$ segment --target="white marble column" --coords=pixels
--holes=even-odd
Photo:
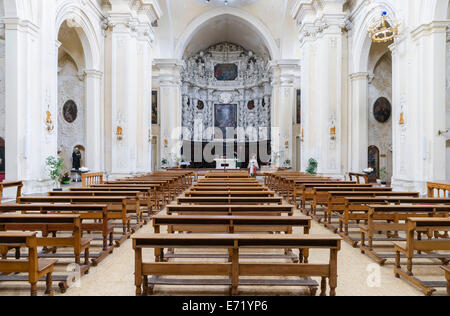
[[[180,72],[182,65],[182,61],[171,59],[156,59],[154,65],[158,69],[159,73],[158,79],[160,88],[160,115],[161,137],[161,159],[167,159],[169,165],[174,166],[176,158],[180,156],[182,129],[182,109]]]
[[[84,71],[85,77],[86,105],[86,115],[85,119],[86,125],[86,167],[95,172],[104,171],[104,107],[102,91],[103,89],[103,72],[97,70],[87,69]]]
[[[273,88],[271,110],[271,137],[272,161],[277,167],[281,167],[288,159],[292,167],[293,159],[293,147],[295,143],[295,137],[293,134],[293,126],[295,118],[294,112],[296,96],[295,84],[297,80],[300,80],[300,64],[298,60],[279,60],[272,62],[273,82],[272,81]]]
[[[439,131],[445,131],[446,127],[446,30],[448,21],[420,25],[411,32],[411,37],[399,39],[391,48],[393,53],[394,121],[393,135],[394,139],[394,166],[393,185],[399,189],[426,192],[426,182],[445,182],[446,162],[446,140],[445,135],[439,135]],[[404,116],[404,124],[400,124],[400,115]]]
[[[360,172],[368,167],[368,88],[368,83],[369,75],[366,71],[359,73],[354,73],[350,75],[351,87],[351,101],[349,129],[349,141],[350,145],[349,164],[349,171],[356,172]]]
[[[5,48],[6,68],[5,72],[6,90],[5,102],[6,106],[6,181],[23,180],[25,185],[23,193],[42,192],[50,189],[52,185],[45,169],[45,157],[56,154],[56,132],[57,125],[56,104],[56,66],[50,66],[57,49],[54,40],[37,25],[30,21],[26,21],[19,18],[5,18]],[[51,112],[52,125],[53,129],[48,131],[45,125],[46,111]],[[44,56],[40,55],[42,46],[51,53]],[[54,69],[55,76],[50,75]]]
[[[137,58],[138,68],[138,78],[137,111],[137,122],[136,126],[137,144],[137,173],[143,173],[151,171],[151,104],[152,97],[151,95],[152,87],[152,82],[151,78],[152,74],[152,59],[151,44],[150,29],[144,25],[140,25],[138,32],[138,54]]]
[[[109,172],[113,177],[118,176],[127,175],[136,171],[136,164],[137,150],[136,141],[137,99],[138,90],[137,87],[137,54],[136,31],[133,15],[129,12],[115,12],[110,14],[110,21],[113,26],[107,35],[106,42],[106,47],[111,50],[106,56],[105,70],[107,75],[105,92],[106,96],[106,107],[107,113],[105,114],[106,142],[106,150],[107,154],[106,163]]]

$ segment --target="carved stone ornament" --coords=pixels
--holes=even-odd
[[[270,140],[270,120],[272,87],[271,86],[271,74],[268,61],[254,52],[249,51],[240,46],[229,43],[220,43],[191,56],[185,56],[183,69],[181,73],[182,87],[184,140],[209,141],[214,140],[214,133],[210,131],[214,124],[214,105],[237,105],[237,127],[242,130],[252,127],[258,130],[256,139],[252,138],[251,140]],[[250,137],[246,135],[238,135],[237,141],[248,141]],[[200,109],[197,107],[198,101],[204,102],[204,108]],[[247,107],[250,101],[254,101],[254,107]],[[224,64],[228,67],[216,67]],[[215,73],[220,69],[221,73]]]

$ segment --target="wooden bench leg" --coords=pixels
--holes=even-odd
[[[326,277],[322,277],[321,282],[321,291],[320,296],[326,296],[327,282],[327,281]]]
[[[396,270],[395,276],[396,278],[400,278],[400,274],[396,271],[401,269],[401,255],[399,251],[396,251],[395,258],[395,264],[396,268],[395,272]]]
[[[32,284],[31,282],[31,296],[33,296],[33,297],[37,296],[37,282],[33,282]]]
[[[45,294],[49,296],[53,296],[54,294],[52,287],[52,282],[53,284],[52,277],[52,272],[51,272],[47,274],[46,279],[46,289]]]

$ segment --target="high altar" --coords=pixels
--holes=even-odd
[[[217,159],[213,159],[216,161],[216,169],[236,169],[236,165],[237,159],[215,158]]]

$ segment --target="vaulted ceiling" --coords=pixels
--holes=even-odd
[[[189,56],[204,50],[213,45],[222,42],[229,42],[239,45],[260,55],[269,57],[269,53],[264,41],[252,27],[249,23],[237,17],[230,15],[223,15],[212,19],[203,25],[201,29],[195,34],[186,49],[185,55]]]

